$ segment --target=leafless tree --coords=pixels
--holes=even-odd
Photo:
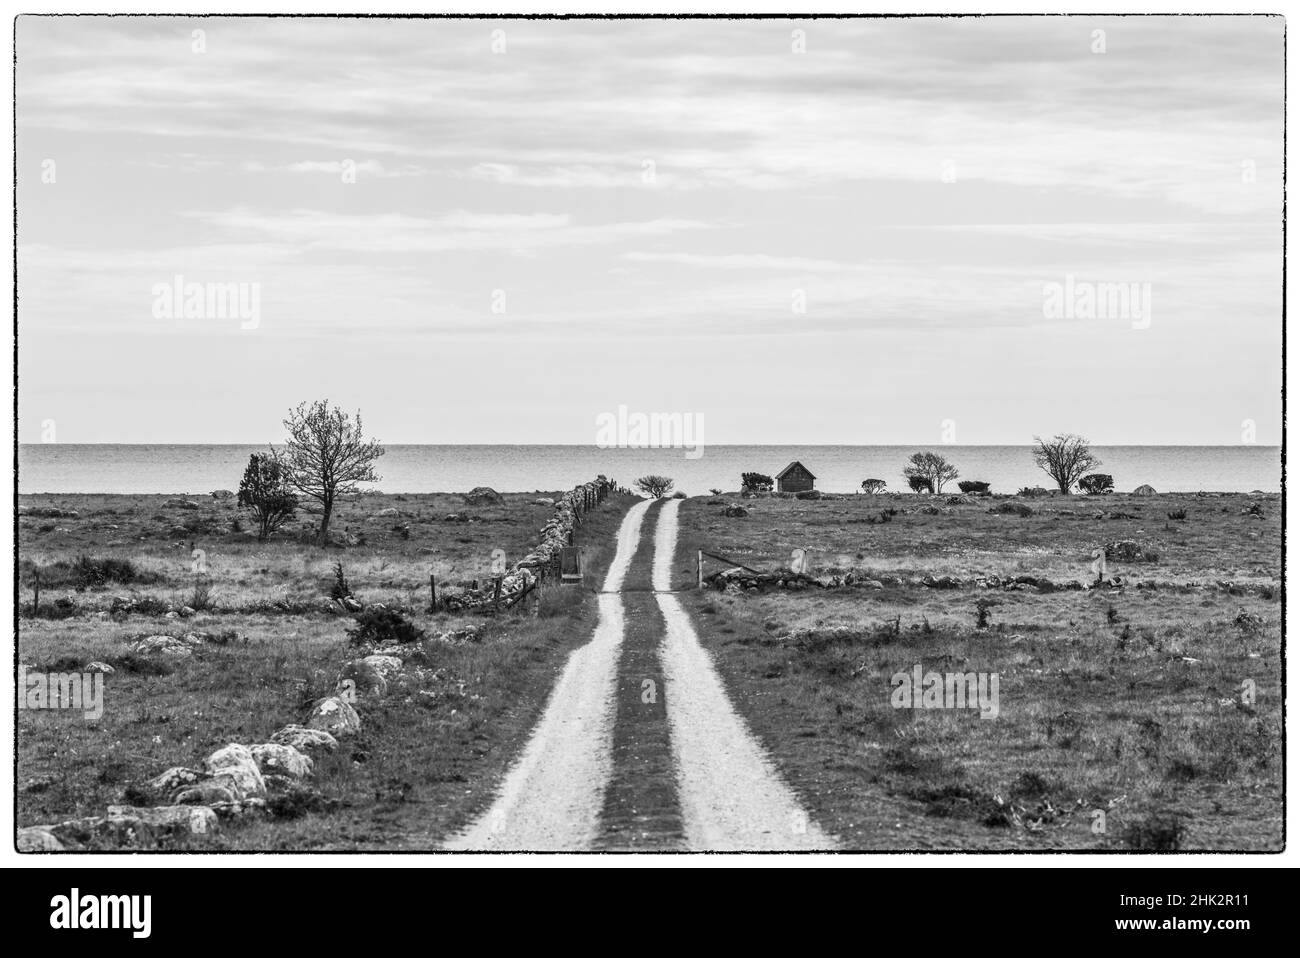
[[[303,495],[319,502],[322,508],[319,542],[322,546],[328,543],[328,529],[333,509],[339,497],[356,493],[358,482],[373,482],[378,480],[372,465],[384,452],[377,439],[364,440],[360,412],[353,418],[339,408],[330,406],[327,399],[298,405],[283,422],[290,435],[282,459],[287,468],[289,485]]]
[[[1069,494],[1071,487],[1084,475],[1102,463],[1092,455],[1088,442],[1085,438],[1072,434],[1059,434],[1046,442],[1037,436],[1033,437],[1037,445],[1032,454],[1036,465],[1050,476],[1057,484],[1062,493]]]
[[[940,493],[945,482],[957,478],[959,470],[940,455],[930,452],[914,453],[909,459],[909,464],[903,471],[904,477],[908,479],[910,485],[912,480],[930,480],[934,494]]]
[[[635,480],[635,485],[638,490],[656,499],[662,498],[673,489],[674,480],[666,476],[654,475],[646,475]]]

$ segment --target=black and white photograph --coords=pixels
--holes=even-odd
[[[1032,869],[1060,856],[1273,856],[1285,851],[1284,316],[1286,21],[1280,14],[403,16],[194,14],[20,15],[13,20],[15,443],[12,860],[208,860],[211,855],[417,855],[432,865],[556,855],[581,868],[649,857],[679,868],[715,852],[765,865],[901,855],[943,866],[942,852],[1005,858]],[[74,887],[49,922],[74,929],[84,913]]]

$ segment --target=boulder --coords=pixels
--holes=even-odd
[[[150,799],[159,804],[166,804],[174,801],[174,796],[187,788],[192,787],[208,778],[208,773],[185,767],[172,767],[138,788]]]
[[[328,732],[320,729],[310,728],[301,725],[291,724],[277,731],[271,738],[271,743],[290,746],[305,754],[334,752],[338,746],[337,740]]]
[[[166,508],[175,508],[187,510],[196,510],[200,508],[200,504],[194,501],[180,498],[173,498],[165,501],[162,505]]]
[[[155,655],[169,657],[184,657],[192,655],[192,647],[190,643],[169,635],[155,635],[139,639],[131,643],[128,647],[133,653],[145,655]]]
[[[228,500],[234,498],[235,494],[232,490],[220,489],[211,492],[211,497],[215,500]]]
[[[553,499],[542,497],[533,500],[533,504],[553,507],[555,503]]]
[[[337,738],[357,734],[360,730],[361,724],[359,716],[349,703],[336,696],[329,696],[318,701],[313,707],[307,722],[307,727],[329,733]]]
[[[26,853],[65,851],[66,847],[47,826],[34,826],[18,829],[16,837],[16,846],[19,853]]]
[[[1156,491],[1153,487],[1147,484],[1143,484],[1133,490],[1133,495],[1140,495],[1142,496],[1155,495]]]
[[[83,672],[90,673],[111,674],[115,672],[115,669],[107,663],[99,661],[94,661],[84,666]]]
[[[294,779],[302,779],[312,774],[313,762],[311,758],[303,754],[292,746],[275,743],[252,744],[250,751],[258,767],[264,776],[279,776]]]
[[[214,780],[207,780],[190,787],[182,789],[174,795],[173,804],[183,806],[217,806],[237,803],[241,800],[239,790],[230,784],[218,783]]]
[[[737,505],[735,506],[728,506],[724,511],[724,516],[734,518],[742,518],[749,515],[748,510],[742,506]]]
[[[214,752],[205,760],[205,764],[215,783],[228,785],[238,791],[240,799],[261,798],[266,794],[265,782],[258,766],[250,750],[244,745],[232,743]]]
[[[216,831],[218,827],[217,816],[212,809],[201,805],[157,807],[152,808],[111,805],[106,810],[106,820],[119,819],[143,823],[151,828],[157,836],[161,838],[185,835],[201,835]]]
[[[465,502],[472,505],[498,505],[504,502],[502,495],[489,487],[476,487],[462,496]]]
[[[345,682],[351,682],[356,690],[378,696],[387,695],[388,687],[387,676],[381,671],[368,664],[363,658],[348,662],[341,670],[337,679],[340,685]]]

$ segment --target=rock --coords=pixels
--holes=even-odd
[[[1028,505],[1024,503],[1012,501],[1004,501],[993,507],[988,510],[990,514],[1007,515],[1014,515],[1022,518],[1026,518],[1034,515],[1034,509]]]
[[[216,813],[210,808],[199,805],[189,806],[176,806],[145,808],[141,807],[110,805],[105,812],[108,820],[120,819],[141,822],[148,826],[160,837],[184,835],[201,835],[216,831],[218,824]]]
[[[942,510],[932,505],[926,505],[918,508],[914,511],[918,514],[933,516],[942,514]]]
[[[937,577],[928,574],[921,579],[921,584],[926,587],[940,589],[950,589],[962,587],[962,580],[958,578],[950,576],[943,576]]]
[[[172,767],[141,786],[139,790],[151,800],[160,804],[173,803],[178,793],[207,779],[207,773],[186,767]]]
[[[553,499],[542,497],[532,500],[534,505],[554,506],[555,503]]]
[[[31,507],[19,506],[17,515],[44,518],[69,518],[74,519],[79,518],[79,513],[74,510],[66,510],[54,507]]]
[[[196,613],[196,610],[188,606],[183,606],[177,610],[180,617],[185,618],[193,617]]]
[[[500,493],[489,487],[475,487],[463,496],[465,503],[473,505],[500,505],[505,501]]]
[[[872,589],[883,589],[884,585],[882,581],[871,579],[861,580],[859,584],[864,587]]]
[[[214,781],[206,781],[177,792],[173,799],[174,805],[189,806],[218,806],[240,802],[240,793],[232,784],[219,784]]]
[[[380,510],[372,515],[369,519],[386,518],[394,518],[403,516],[401,511],[394,507],[389,507]]]
[[[341,670],[338,677],[339,685],[349,681],[357,691],[380,696],[386,695],[388,690],[388,683],[386,675],[382,672],[366,663],[364,659],[349,661]]]
[[[948,497],[947,502],[950,505],[969,505],[974,504],[978,501],[975,496],[968,494],[961,494]]]
[[[211,492],[211,497],[215,500],[226,500],[234,498],[235,494],[232,490],[220,489]]]
[[[313,762],[311,758],[303,754],[292,746],[275,743],[264,743],[251,746],[250,751],[263,776],[279,776],[295,779],[302,779],[312,774]]]
[[[119,848],[142,849],[156,848],[159,843],[153,828],[136,816],[121,816],[116,818],[94,817],[67,821],[45,827],[65,848],[115,849]]]
[[[469,522],[469,517],[465,515],[456,513],[451,513],[446,515],[445,514],[443,521],[448,522]]]
[[[180,639],[167,635],[155,635],[139,639],[127,646],[133,653],[147,655],[157,655],[167,657],[184,657],[192,655],[192,649],[190,644]]]
[[[724,511],[724,516],[734,518],[741,518],[749,516],[749,511],[742,506],[737,505],[735,506],[728,506]]]
[[[261,798],[266,794],[265,782],[250,750],[244,745],[232,743],[213,753],[206,759],[205,765],[216,784],[228,784],[238,791],[240,799]]]
[[[166,508],[175,508],[187,510],[196,510],[200,508],[199,502],[178,498],[173,498],[165,501],[162,505]]]
[[[26,853],[62,851],[66,850],[66,846],[45,826],[33,826],[19,829],[16,836],[16,846],[19,853]]]
[[[1133,490],[1133,495],[1147,496],[1156,494],[1156,490],[1151,486],[1147,484],[1144,484]]]
[[[271,743],[290,746],[305,754],[334,752],[338,746],[337,740],[329,732],[300,725],[287,725],[271,737]]]
[[[83,672],[90,673],[111,674],[115,672],[115,669],[107,663],[99,661],[94,661],[84,666]]]
[[[352,706],[335,695],[319,700],[314,706],[307,722],[307,727],[327,732],[336,737],[344,737],[356,734],[360,731],[360,718]]]

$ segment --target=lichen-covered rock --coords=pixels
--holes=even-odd
[[[209,779],[190,787],[184,788],[175,793],[172,799],[173,804],[183,806],[216,806],[240,802],[239,790],[227,781],[218,782],[214,779]]]
[[[155,635],[139,639],[129,644],[129,650],[137,654],[171,657],[186,657],[192,655],[193,650],[190,644],[173,636],[165,635]]]
[[[337,749],[338,743],[334,736],[325,730],[310,728],[301,725],[291,724],[277,731],[270,739],[270,743],[290,746],[307,755],[332,752]]]
[[[330,696],[320,700],[315,704],[307,721],[307,727],[327,732],[336,737],[344,737],[356,734],[360,731],[361,724],[359,716],[349,703],[336,696]]]
[[[162,838],[184,835],[202,835],[218,830],[218,821],[215,812],[210,808],[199,805],[155,807],[140,807],[109,805],[106,811],[107,820],[122,819],[142,822],[154,830],[155,836]]]
[[[185,767],[172,767],[141,786],[139,790],[151,800],[161,804],[173,803],[176,794],[205,780],[209,777],[205,772]]]
[[[504,502],[502,495],[489,487],[475,487],[463,496],[465,502],[474,505],[498,505]]]
[[[366,663],[364,659],[358,659],[347,663],[339,673],[338,680],[341,687],[346,687],[346,683],[351,683],[351,687],[359,692],[382,697],[388,693],[388,680],[382,672]]]
[[[16,842],[17,850],[21,853],[30,853],[60,851],[66,850],[66,846],[51,832],[47,826],[33,826],[19,829],[16,836]]]
[[[231,785],[237,790],[241,799],[265,797],[266,791],[265,782],[251,751],[244,745],[232,743],[213,753],[206,759],[205,764],[215,783]]]
[[[275,775],[296,779],[304,778],[312,774],[313,760],[292,746],[275,743],[252,744],[250,751],[264,777]]]
[[[92,673],[111,674],[115,672],[115,669],[107,663],[99,661],[95,661],[86,665],[83,671],[87,673]]]

